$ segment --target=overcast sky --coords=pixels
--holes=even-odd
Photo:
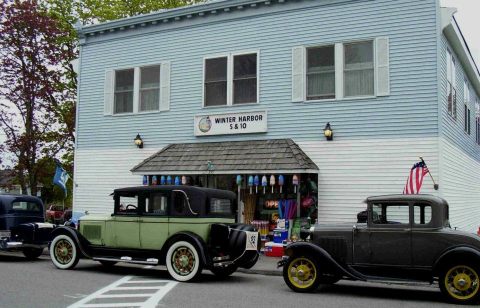
[[[458,9],[457,13],[454,15],[466,40],[469,47],[476,61],[477,67],[480,65],[480,20],[479,16],[480,10],[480,0],[441,0],[442,6],[449,7],[454,7]]]
[[[477,66],[480,66],[480,19],[479,15],[480,11],[480,0],[441,0],[442,6],[455,7],[459,10],[455,15],[457,21],[475,59]],[[4,143],[4,136],[3,131],[0,130],[0,143]]]

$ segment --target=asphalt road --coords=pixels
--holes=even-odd
[[[444,302],[439,289],[428,285],[414,286],[391,285],[342,281],[335,285],[322,287],[315,294],[298,294],[291,291],[284,283],[282,277],[237,273],[225,280],[218,280],[206,270],[198,283],[177,283],[171,280],[163,267],[147,268],[143,266],[118,265],[108,270],[98,263],[88,260],[81,260],[74,270],[65,271],[56,269],[47,256],[42,256],[39,260],[30,262],[19,255],[10,255],[0,254],[0,307],[104,307],[111,305],[126,307],[142,302],[144,307],[364,307],[416,307],[454,307]]]

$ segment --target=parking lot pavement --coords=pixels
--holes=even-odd
[[[69,306],[69,308],[92,307],[140,307],[145,308],[156,307],[157,305],[164,296],[176,286],[177,282],[166,280],[159,280],[135,276],[126,276],[113,283],[87,296],[81,300]]]

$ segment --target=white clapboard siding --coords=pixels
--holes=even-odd
[[[363,202],[369,196],[389,194],[401,194],[411,167],[419,160],[419,155],[424,158],[434,177],[438,179],[438,138],[420,138],[418,139],[379,139],[365,140],[335,141],[298,142],[302,149],[317,165],[319,169],[318,190],[318,218],[321,223],[355,222],[357,213],[367,208]],[[427,193],[438,194],[433,189],[431,178],[425,178],[421,193]]]
[[[442,137],[442,161],[441,165],[442,171],[442,180],[441,184],[444,188],[441,195],[449,202],[450,210],[450,220],[452,227],[456,227],[466,231],[476,232],[480,226],[480,162],[468,155],[457,146],[446,139]]]
[[[83,211],[87,210],[92,214],[104,214],[113,212],[113,200],[110,194],[117,188],[142,185],[142,176],[132,174],[129,170],[142,161],[158,151],[158,149],[138,149],[133,143],[133,138],[131,149],[122,148],[102,149],[89,149],[85,150],[77,149],[75,158],[76,170],[74,181],[74,211]]]

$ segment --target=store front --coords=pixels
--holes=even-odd
[[[133,174],[143,175],[143,185],[188,185],[228,190],[235,192],[238,198],[237,207],[237,221],[254,225],[259,229],[264,243],[274,241],[280,246],[284,240],[297,240],[300,229],[317,220],[318,168],[291,138],[270,140],[176,144],[169,145],[132,169]]]

